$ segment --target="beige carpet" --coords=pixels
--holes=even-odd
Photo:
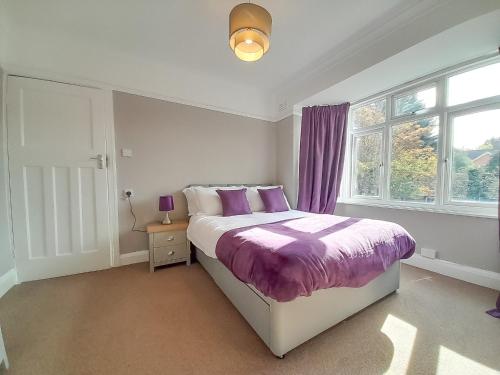
[[[466,374],[497,373],[500,368],[500,321],[487,316],[484,311],[493,305],[496,295],[494,291],[403,265],[400,291],[381,301],[292,351],[282,360],[275,358],[198,264],[188,267],[181,265],[158,270],[154,275],[149,273],[145,263],[110,270],[22,284],[13,288],[0,301],[0,320],[11,364],[10,371],[0,370],[2,374],[34,374],[38,375],[77,374],[376,374],[385,373],[404,374]]]

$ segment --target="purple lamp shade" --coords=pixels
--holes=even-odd
[[[159,211],[170,211],[174,210],[174,205],[173,196],[171,195],[167,195],[165,196],[160,196],[159,201]]]

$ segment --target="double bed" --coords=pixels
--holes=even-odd
[[[282,358],[286,353],[322,332],[398,289],[400,269],[399,259],[411,256],[415,247],[414,239],[397,224],[361,219],[346,218],[330,215],[321,215],[292,210],[274,213],[254,212],[250,214],[226,217],[217,215],[198,214],[191,216],[186,235],[196,249],[196,258],[276,357]],[[358,248],[354,253],[350,248]]]

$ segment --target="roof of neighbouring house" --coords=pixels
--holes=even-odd
[[[468,150],[466,151],[467,155],[470,159],[474,160],[484,155],[484,154],[493,155],[499,152],[498,150],[489,150],[482,149],[478,150]]]

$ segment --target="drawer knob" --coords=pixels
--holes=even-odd
[[[168,252],[169,257],[170,256],[175,254],[175,251],[172,250]]]
[[[169,236],[167,240],[169,241],[173,241],[174,240],[174,236]]]

